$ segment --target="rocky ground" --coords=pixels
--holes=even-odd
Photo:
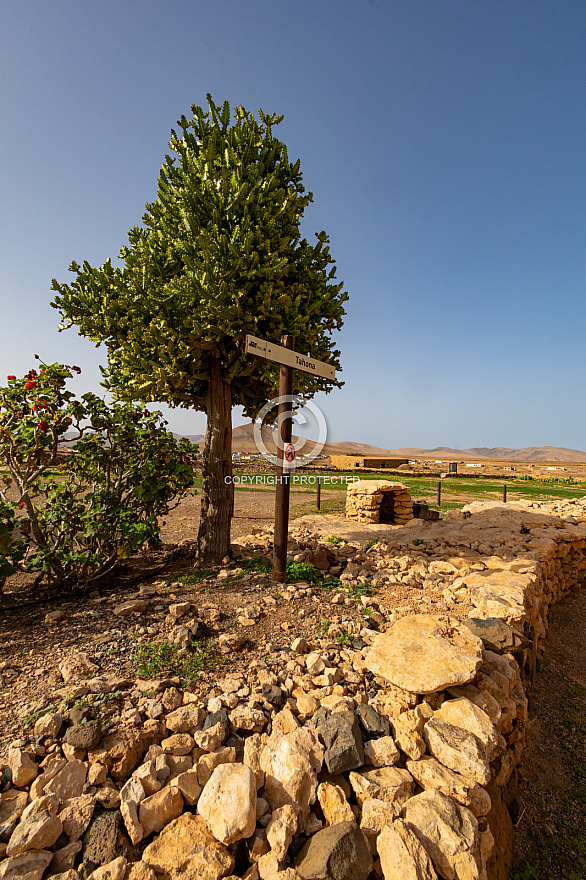
[[[185,545],[162,576],[144,576],[122,588],[94,593],[87,601],[57,601],[15,609],[3,614],[0,656],[2,731],[0,749],[10,770],[4,770],[0,829],[0,877],[64,875],[60,880],[174,877],[271,879],[406,877],[391,865],[419,864],[417,877],[479,877],[490,849],[484,818],[488,807],[485,788],[442,766],[424,765],[434,748],[421,739],[424,727],[441,708],[441,698],[419,698],[374,674],[364,661],[377,634],[417,611],[428,611],[455,631],[474,609],[467,592],[454,584],[455,575],[482,571],[527,553],[527,543],[447,544],[434,538],[431,523],[422,538],[412,529],[344,533],[343,521],[308,518],[299,522],[289,549],[299,578],[285,587],[273,584],[267,571],[271,535],[260,530],[235,542],[238,560],[216,572],[193,573],[189,547]],[[442,813],[457,810],[445,827],[459,827],[459,868],[436,853],[433,863],[409,828],[417,825],[417,792],[440,802],[430,805]],[[352,873],[336,873],[333,864],[341,851]],[[146,562],[153,569],[163,559],[154,555]],[[266,782],[267,775],[280,781],[273,791]],[[314,565],[325,577],[313,583]],[[410,800],[410,824],[403,821]],[[187,837],[193,847],[181,855]],[[392,830],[380,832],[392,820]]]

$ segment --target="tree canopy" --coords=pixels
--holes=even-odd
[[[62,328],[76,324],[81,335],[108,347],[108,364],[104,371],[104,384],[119,396],[205,410],[212,353],[220,358],[222,378],[231,384],[232,405],[242,405],[251,418],[277,389],[278,367],[244,354],[244,339],[247,332],[276,342],[284,332],[296,336],[296,349],[341,368],[330,333],[341,328],[346,295],[336,280],[326,232],[319,232],[313,245],[300,235],[300,220],[313,195],[304,190],[299,160],[290,163],[285,145],[274,137],[273,130],[284,117],[259,111],[260,121],[242,107],[235,107],[233,125],[228,101],[217,107],[208,94],[208,110],[192,105],[192,119],[181,118],[169,141],[173,155],[167,155],[159,176],[157,200],[147,205],[142,224],[129,230],[129,245],[120,250],[121,267],[108,260],[97,268],[72,262],[70,269],[76,276],[71,285],[53,281],[54,305],[62,314]],[[297,373],[296,390],[307,395],[341,384]]]
[[[217,106],[208,94],[208,110],[192,105],[192,118],[181,117],[170,141],[170,150],[160,171],[156,201],[147,204],[142,224],[129,230],[129,244],[121,249],[119,267],[108,260],[96,269],[86,262],[69,266],[76,277],[70,285],[53,280],[54,305],[62,315],[61,329],[76,325],[80,334],[108,347],[108,364],[103,370],[105,386],[119,397],[146,401],[164,401],[171,405],[206,411],[207,425],[203,457],[203,484],[198,554],[201,561],[215,562],[229,555],[233,491],[231,484],[231,407],[241,404],[246,415],[254,419],[264,403],[277,393],[279,366],[244,353],[246,333],[278,343],[283,334],[295,335],[295,349],[341,369],[331,334],[341,328],[347,295],[337,281],[326,232],[317,232],[314,244],[301,237],[300,222],[313,196],[304,189],[299,161],[290,162],[285,145],[272,134],[283,117],[259,111],[259,120],[239,105],[232,116],[228,102]],[[307,397],[343,383],[296,372],[295,391]]]

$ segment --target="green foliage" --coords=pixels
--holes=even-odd
[[[375,540],[370,540],[365,542],[364,547],[365,551],[371,548],[377,544],[378,543],[378,539],[373,539]]]
[[[420,546],[425,544],[426,543],[424,539],[417,538],[413,540],[412,543],[415,546]]]
[[[0,593],[5,579],[15,572],[25,553],[25,542],[13,536],[17,525],[15,514],[16,503],[0,500]]]
[[[359,582],[354,585],[348,585],[347,590],[348,596],[358,600],[365,595],[372,595],[376,592],[370,582],[361,583]]]
[[[336,640],[341,647],[349,646],[352,642],[352,637],[348,633],[344,632],[339,632],[336,636]]]
[[[138,675],[145,678],[152,678],[164,671],[194,681],[202,669],[211,667],[221,661],[213,655],[213,644],[209,640],[196,643],[188,652],[168,640],[162,640],[140,645],[132,661]]]
[[[76,367],[42,364],[38,373],[33,369],[21,379],[10,377],[7,386],[0,388],[0,458],[8,468],[9,478],[0,489],[0,565],[37,572],[68,587],[98,579],[147,542],[157,541],[159,533],[158,517],[164,516],[193,481],[190,442],[178,441],[162,426],[160,415],[137,409],[136,404],[115,402],[109,405],[90,392],[77,399],[65,386]],[[75,449],[58,461],[58,447],[69,429],[76,441]],[[15,526],[24,537],[14,544],[7,541]],[[18,495],[16,505],[7,498],[8,490]]]
[[[306,581],[312,584],[316,584],[322,580],[322,572],[311,563],[290,561],[286,565],[286,576],[288,581]]]
[[[247,416],[253,417],[278,388],[278,366],[243,353],[246,333],[277,341],[284,332],[296,335],[296,349],[339,367],[339,356],[329,335],[342,327],[346,295],[334,280],[335,270],[324,231],[318,234],[315,245],[300,237],[300,221],[313,196],[304,190],[299,160],[290,163],[286,147],[272,133],[283,117],[259,111],[260,121],[242,107],[235,107],[233,122],[228,101],[220,107],[208,96],[208,110],[192,105],[192,118],[180,117],[178,132],[171,131],[170,150],[159,175],[157,200],[147,205],[142,224],[129,230],[129,245],[119,252],[123,266],[115,269],[109,259],[98,268],[73,262],[70,269],[76,276],[70,285],[53,281],[54,305],[62,315],[61,329],[76,324],[81,334],[108,347],[108,366],[104,373],[106,386],[121,395],[143,400],[164,400],[173,405],[206,409],[212,358],[220,357],[221,379],[230,384],[232,405],[242,405]],[[340,384],[298,373],[296,390],[307,396]]]
[[[337,590],[342,589],[342,585],[341,581],[337,578],[332,576],[328,576],[323,579],[321,586],[328,590]]]
[[[326,541],[336,546],[342,544],[344,539],[341,538],[336,536],[327,536]]]
[[[240,564],[243,569],[248,572],[253,572],[266,574],[271,573],[272,569],[271,565],[265,560],[259,557],[251,557],[242,561]]]

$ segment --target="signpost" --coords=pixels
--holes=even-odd
[[[289,401],[293,393],[293,371],[297,369],[315,376],[335,380],[335,367],[293,350],[294,336],[286,334],[281,337],[281,346],[247,334],[245,352],[280,364],[278,421],[280,436],[277,453],[278,460],[277,467],[273,563],[272,580],[281,583],[286,582],[286,569],[290,491],[289,478],[290,471],[294,466],[296,450],[291,442],[292,434],[292,421]]]
[[[282,346],[247,334],[245,351],[258,357],[317,376],[331,380],[335,379],[335,368],[330,365],[315,359],[307,355],[303,355],[292,350],[292,346],[284,345],[283,340],[287,338],[295,339],[292,337],[281,337]]]

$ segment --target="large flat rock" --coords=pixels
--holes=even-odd
[[[483,642],[455,619],[447,623],[432,615],[419,614],[400,619],[374,641],[372,648],[365,659],[366,666],[371,672],[412,693],[423,694],[433,693],[454,685],[466,684],[474,678],[482,662],[483,654]]]

